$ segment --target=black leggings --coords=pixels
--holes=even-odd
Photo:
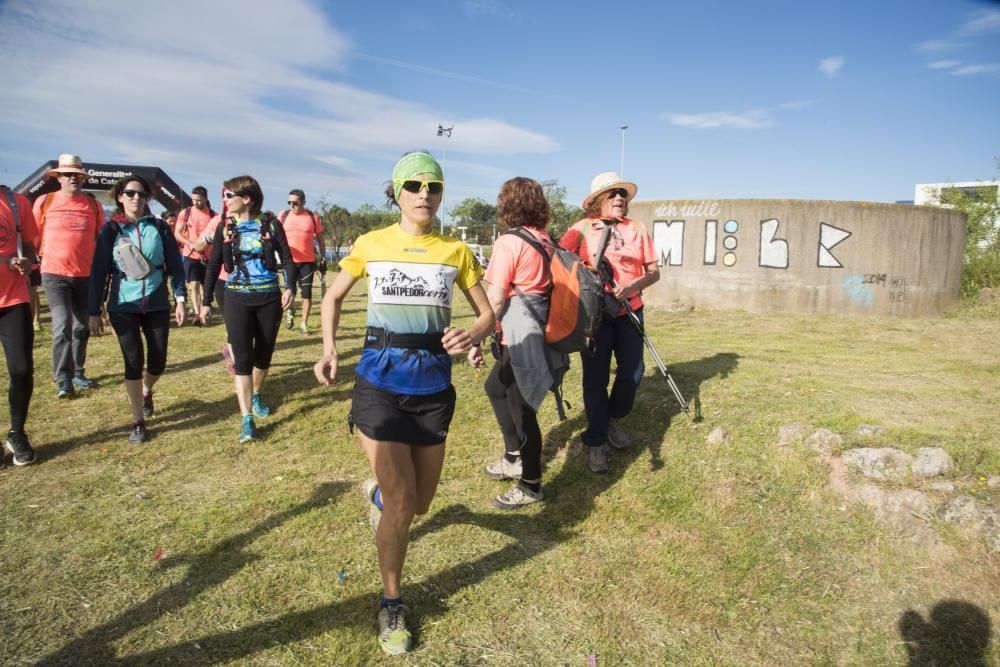
[[[108,316],[112,327],[117,335],[123,356],[125,368],[124,376],[126,380],[138,380],[143,378],[144,352],[140,330],[146,341],[146,370],[151,375],[158,376],[163,374],[166,363],[170,316],[169,310],[141,313],[110,312]]]
[[[3,346],[9,375],[8,401],[11,418],[11,430],[19,433],[23,431],[33,390],[33,350],[34,332],[32,326],[32,316],[29,302],[0,308],[0,342]]]
[[[228,339],[231,346],[237,375],[250,375],[255,367],[264,371],[269,368],[276,342],[281,320],[282,311],[280,299],[276,296],[270,300],[262,303],[256,302],[256,296],[249,299],[230,290],[226,295],[223,310]]]
[[[542,438],[535,411],[524,400],[515,380],[508,348],[504,345],[500,347],[500,358],[495,364],[484,385],[485,391],[491,403],[504,440],[506,453],[513,455],[519,451],[522,463],[522,480],[537,481],[541,479],[541,454]]]

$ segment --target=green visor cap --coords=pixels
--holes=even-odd
[[[403,182],[407,180],[415,180],[416,176],[423,174],[431,175],[431,180],[437,180],[444,181],[443,171],[440,165],[430,154],[423,152],[414,152],[403,156],[394,167],[392,175],[394,196],[398,202]]]

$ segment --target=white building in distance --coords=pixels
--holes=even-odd
[[[942,193],[953,190],[960,190],[972,197],[991,197],[1000,203],[1000,180],[976,181],[953,183],[943,183],[917,184],[915,188],[914,204],[935,206],[939,204]]]

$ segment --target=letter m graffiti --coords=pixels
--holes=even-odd
[[[685,224],[684,220],[665,221],[656,219],[653,223],[653,240],[658,266],[683,266],[683,247]]]

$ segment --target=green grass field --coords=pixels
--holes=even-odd
[[[118,344],[111,335],[91,340],[87,370],[101,388],[68,401],[55,399],[47,332],[35,342],[36,388],[27,427],[41,459],[35,466],[0,469],[0,665],[138,665],[582,665],[686,665],[904,665],[908,654],[898,626],[909,609],[926,620],[923,649],[939,657],[980,654],[982,664],[1000,664],[1000,555],[966,534],[938,526],[955,555],[945,560],[896,539],[862,507],[846,506],[828,487],[828,469],[807,446],[777,447],[778,428],[796,422],[837,430],[851,447],[859,423],[887,427],[879,442],[912,452],[923,446],[944,446],[956,460],[956,479],[983,500],[1000,503],[1000,493],[981,482],[1000,471],[1000,322],[976,312],[930,321],[753,315],[737,312],[646,313],[650,333],[685,394],[701,404],[700,422],[682,415],[651,361],[628,426],[638,443],[631,450],[613,451],[609,475],[591,475],[578,438],[584,425],[578,360],[565,380],[570,419],[559,423],[550,398],[539,411],[545,440],[545,502],[516,514],[491,509],[490,498],[506,488],[480,472],[503,448],[482,384],[486,373],[457,363],[453,377],[459,396],[442,482],[430,513],[414,524],[403,589],[417,628],[415,652],[403,658],[384,658],[375,641],[374,617],[380,584],[360,483],[369,472],[345,419],[365,315],[361,285],[348,301],[341,334],[342,373],[334,387],[318,387],[311,369],[321,350],[320,338],[282,329],[265,395],[274,409],[256,443],[238,445],[238,407],[219,355],[224,327],[172,329],[168,371],[157,387],[150,442],[138,447],[126,441],[129,420]],[[706,446],[706,436],[715,426],[726,426],[732,437],[725,445]],[[987,642],[983,649],[947,645],[964,632]],[[969,613],[931,614],[941,602]],[[463,299],[459,320],[470,317]],[[975,626],[984,615],[993,627]]]

